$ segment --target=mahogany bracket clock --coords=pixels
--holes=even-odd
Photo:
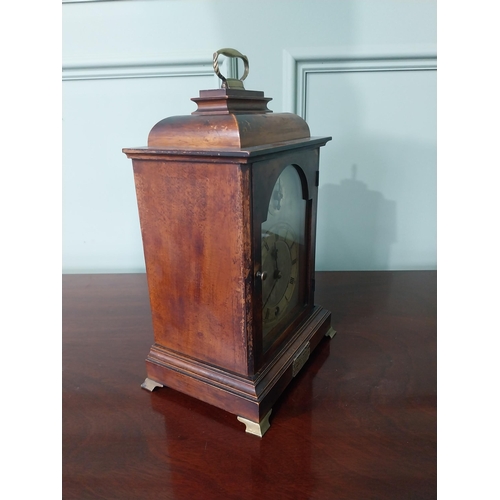
[[[266,106],[270,100],[260,91],[245,90],[242,81],[248,73],[248,59],[233,49],[223,49],[214,53],[214,70],[222,80],[222,88],[202,91],[194,100],[199,108],[190,115],[166,118],[155,125],[150,132],[147,147],[123,149],[124,153],[132,159],[143,243],[155,339],[146,361],[147,377],[142,387],[146,389],[167,386],[235,414],[250,433],[262,436],[269,427],[269,418],[273,404],[307,361],[310,354],[324,336],[333,336],[329,311],[314,303],[316,224],[320,150],[332,137],[311,137],[308,124],[293,113],[272,113]],[[219,71],[218,54],[244,59],[245,71],[241,80],[225,78]]]

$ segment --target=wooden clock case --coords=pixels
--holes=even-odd
[[[330,312],[314,304],[314,281],[317,201],[319,172],[319,150],[331,137],[310,138],[308,123],[293,113],[274,114],[268,108],[263,92],[224,88],[199,92],[201,97],[193,99],[199,107],[192,115],[167,118],[154,126],[149,135],[147,147],[123,149],[133,164],[154,330],[154,343],[146,360],[147,378],[142,387],[149,389],[164,385],[236,414],[247,426],[247,431],[262,436],[269,426],[269,414],[274,403],[303,365],[323,336],[333,334],[330,323]],[[258,276],[261,269],[261,224],[266,218],[271,193],[277,178],[287,165],[295,165],[301,179],[303,198],[307,201],[304,265],[306,270],[299,285],[303,290],[304,302],[300,310],[281,328],[271,347],[264,351],[262,337],[262,284]]]

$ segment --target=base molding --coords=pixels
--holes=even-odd
[[[237,415],[239,420],[243,422],[248,421],[262,427],[260,423],[265,422],[274,403],[292,380],[307,362],[309,355],[316,347],[322,338],[330,332],[331,313],[320,306],[316,306],[310,315],[299,328],[294,336],[289,340],[275,359],[264,367],[253,379],[222,370],[196,360],[191,359],[169,350],[157,344],[153,345],[146,360],[147,378],[150,386],[164,385]]]

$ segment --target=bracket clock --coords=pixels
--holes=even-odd
[[[235,414],[246,426],[247,432],[261,436],[267,431],[273,404],[306,362],[311,352],[325,335],[333,337],[329,311],[314,303],[316,223],[319,168],[319,149],[332,137],[310,137],[309,127],[303,119],[293,113],[273,113],[267,108],[268,98],[260,91],[244,90],[243,81],[248,73],[248,58],[233,49],[222,49],[214,54],[214,70],[222,81],[222,88],[202,91],[194,100],[199,108],[190,115],[165,118],[150,130],[147,147],[123,149],[124,153],[132,158],[153,322],[154,341],[146,361],[147,377],[142,387],[149,390],[167,386]],[[242,58],[246,70],[240,80],[225,78],[219,71],[218,54]]]

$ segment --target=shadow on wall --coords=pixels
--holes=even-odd
[[[367,184],[357,179],[358,167],[352,164],[351,171],[351,178],[342,180],[339,185],[333,184],[326,184],[320,187],[318,212],[330,215],[318,223],[318,234],[322,234],[322,245],[317,250],[318,268],[322,268],[320,263],[335,262],[335,270],[385,270],[389,269],[391,245],[396,242],[396,202],[385,199],[382,193],[370,190]]]

